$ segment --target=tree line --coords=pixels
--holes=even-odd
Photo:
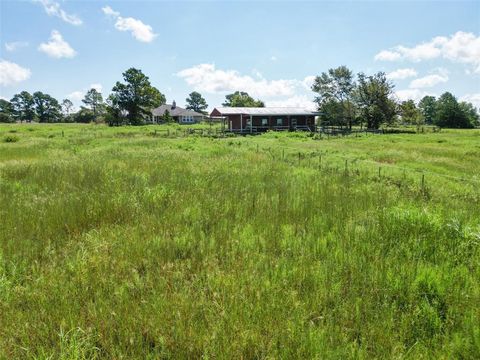
[[[345,66],[340,66],[329,70],[316,77],[311,89],[316,93],[315,102],[320,115],[320,124],[325,125],[345,127],[350,128],[355,125],[375,129],[383,125],[391,126],[397,124],[419,125],[426,124],[452,128],[472,128],[480,125],[478,111],[471,103],[458,101],[451,93],[446,92],[437,99],[432,96],[424,96],[417,105],[414,100],[401,101],[395,100],[394,85],[388,79],[385,73],[381,72],[368,76],[360,72],[355,79],[353,72]]]
[[[478,111],[471,103],[458,101],[449,91],[439,97],[425,96],[418,104],[411,100],[401,102],[395,99],[394,86],[383,71],[370,76],[360,72],[356,77],[345,65],[329,70],[316,77],[311,88],[315,95],[314,101],[319,112],[319,125],[346,127],[351,128],[355,126],[377,129],[381,126],[390,126],[398,124],[420,125],[426,124],[452,128],[471,128],[480,125]],[[15,94],[10,101],[0,99],[0,122],[28,122],[37,121],[42,123],[63,122],[77,122],[81,123],[104,122],[112,126],[144,124],[146,119],[151,118],[151,110],[166,103],[166,97],[151,84],[149,79],[140,69],[130,68],[123,73],[123,82],[117,81],[110,94],[105,100],[100,92],[93,88],[87,91],[82,101],[83,105],[78,111],[73,112],[73,103],[68,99],[64,99],[61,103],[50,95],[38,91],[32,94],[26,91]],[[266,103],[250,96],[247,92],[237,91],[226,96],[223,106],[234,107],[264,107]],[[186,100],[186,108],[201,113],[205,114],[208,104],[201,94],[194,90]],[[165,122],[171,122],[171,115],[167,113],[162,116]]]
[[[151,115],[151,110],[166,103],[166,98],[158,89],[151,85],[149,78],[139,69],[131,68],[123,73],[123,82],[117,81],[110,94],[105,100],[99,91],[93,88],[87,91],[82,101],[82,105],[78,111],[73,112],[74,105],[71,100],[65,99],[61,102],[50,95],[39,92],[31,94],[26,91],[15,94],[10,101],[0,98],[0,122],[29,122],[36,121],[42,123],[69,122],[87,123],[94,122],[105,122],[111,125],[142,125]],[[186,100],[186,108],[197,112],[204,113],[208,106],[204,98],[197,92],[192,92]]]

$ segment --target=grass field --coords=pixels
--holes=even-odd
[[[261,136],[216,138],[154,134],[161,126],[110,128],[98,125],[0,125],[0,359],[156,359],[160,358],[251,359],[295,358],[346,359],[396,358],[401,359],[478,359],[480,350],[480,130],[420,134],[380,135],[314,140],[304,133],[269,133]]]

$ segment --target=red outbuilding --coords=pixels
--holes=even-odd
[[[213,110],[210,115],[213,118],[223,118],[226,129],[235,132],[241,132],[245,133],[254,132],[260,132],[270,130],[285,130],[289,131],[300,130],[306,130],[315,131],[315,117],[321,114],[302,108],[290,107],[219,107]]]

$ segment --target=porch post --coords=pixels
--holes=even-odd
[[[242,115],[241,113],[240,118],[241,132],[243,132],[243,113]]]
[[[253,133],[253,122],[252,115],[250,115],[250,133]]]

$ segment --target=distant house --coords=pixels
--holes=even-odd
[[[172,104],[165,104],[152,110],[152,122],[157,123],[163,123],[163,117],[167,111],[173,119],[176,122],[180,124],[191,124],[201,122],[205,116],[203,114],[190,110],[184,109],[180,107],[176,106],[175,100]]]
[[[309,130],[313,131],[315,126],[315,117],[321,113],[311,111],[307,109],[295,107],[265,107],[261,108],[253,107],[218,107],[213,110],[210,115],[212,117],[223,117],[226,128],[231,131],[246,132],[257,132],[269,130]]]

